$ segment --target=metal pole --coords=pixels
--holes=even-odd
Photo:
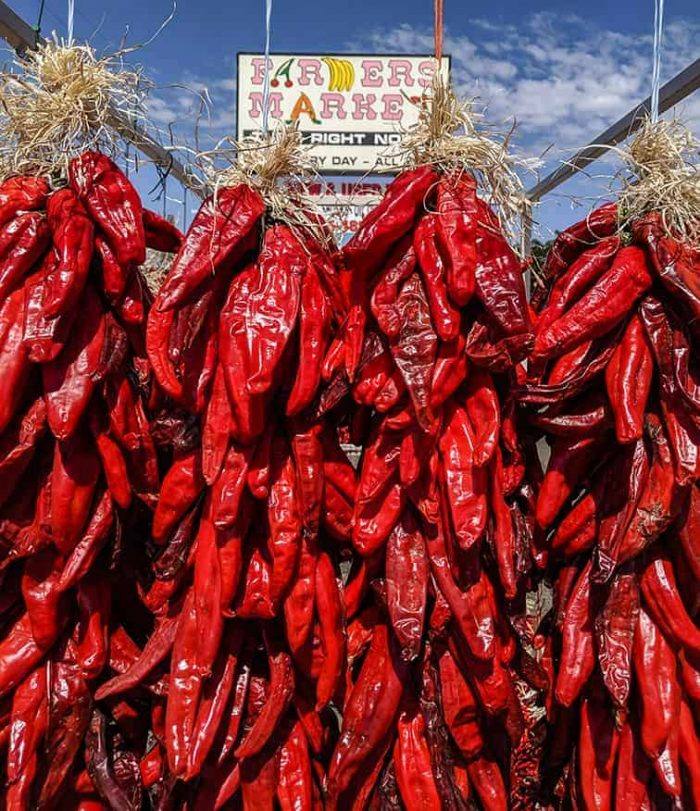
[[[529,198],[533,201],[538,200],[604,154],[609,148],[622,142],[640,127],[645,114],[649,113],[652,99],[648,97],[602,133],[587,146],[577,152],[550,174],[528,191]],[[659,111],[663,112],[691,94],[700,87],[700,57],[660,88],[659,99]]]

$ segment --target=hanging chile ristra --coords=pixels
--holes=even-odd
[[[358,808],[368,802],[391,802],[410,808],[467,808],[474,799],[486,808],[506,808],[510,798],[522,797],[539,766],[528,735],[531,708],[520,700],[525,652],[509,619],[524,612],[531,555],[537,461],[531,444],[523,434],[509,391],[524,374],[519,365],[534,339],[523,279],[524,265],[511,248],[494,211],[478,193],[477,177],[487,184],[498,176],[514,198],[523,199],[502,146],[476,131],[468,114],[437,79],[416,127],[405,139],[414,164],[400,173],[342,251],[342,276],[350,307],[348,320],[324,371],[332,391],[350,388],[357,407],[355,442],[363,446],[352,526],[352,543],[356,556],[344,593],[348,628],[348,671],[341,731],[328,767],[327,808]],[[450,121],[436,140],[434,121]]]
[[[697,173],[680,160],[688,135],[677,124],[646,124],[629,149],[635,180],[622,191],[618,204],[606,204],[555,238],[544,267],[545,287],[540,291],[530,374],[518,397],[531,408],[531,425],[551,444],[551,458],[536,500],[536,529],[554,587],[554,607],[543,628],[550,674],[548,695],[549,743],[542,762],[545,789],[555,796],[575,797],[587,808],[668,808],[674,802],[691,809],[700,804],[700,743],[697,725],[700,718],[700,635],[698,593],[700,578],[700,502],[697,483],[700,472],[700,375],[697,364],[700,267]]]
[[[159,399],[145,351],[145,324],[151,298],[143,270],[148,248],[172,252],[178,249],[182,236],[168,221],[144,208],[134,187],[109,156],[98,151],[105,129],[96,141],[86,132],[68,132],[61,122],[61,112],[69,120],[76,111],[59,91],[62,83],[102,76],[108,63],[97,61],[90,49],[49,44],[23,62],[24,76],[2,75],[0,88],[6,119],[1,123],[6,178],[0,185],[0,360],[4,389],[0,410],[0,577],[2,581],[0,652],[0,687],[3,787],[0,793],[2,807],[15,811],[32,808],[79,808],[106,795],[99,768],[86,741],[97,716],[110,718],[109,755],[123,764],[119,781],[133,797],[120,808],[140,808],[139,758],[145,754],[145,741],[125,740],[119,729],[129,728],[132,706],[96,708],[95,687],[110,671],[122,670],[139,650],[132,636],[142,633],[137,611],[125,610],[122,600],[137,592],[130,555],[141,553],[160,485],[157,451],[148,418]],[[97,103],[88,92],[83,101],[99,116]],[[41,116],[51,115],[54,128],[47,131]],[[47,90],[40,79],[50,73],[54,84]],[[110,75],[113,82],[127,81],[129,74]],[[41,127],[46,141],[31,137]]]
[[[201,205],[149,314],[147,347],[158,381],[175,403],[197,416],[198,434],[177,452],[161,486],[151,537],[161,551],[153,563],[154,578],[144,598],[164,632],[128,673],[101,687],[99,696],[114,695],[141,682],[155,663],[169,657],[171,671],[161,739],[169,773],[180,780],[197,808],[219,808],[237,795],[246,807],[271,807],[276,797],[282,808],[311,808],[322,790],[329,731],[337,725],[329,702],[339,705],[345,686],[346,649],[344,607],[339,585],[338,542],[349,541],[355,485],[355,472],[341,449],[336,420],[320,417],[322,370],[333,335],[346,316],[346,304],[333,261],[331,236],[322,221],[285,196],[279,178],[299,171],[300,141],[296,130],[279,130],[266,142],[256,142],[239,151],[239,163],[218,179],[215,193]]]

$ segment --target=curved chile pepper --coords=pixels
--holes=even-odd
[[[449,300],[444,265],[437,246],[437,215],[426,214],[419,221],[414,233],[414,248],[425,286],[428,305],[436,333],[444,342],[456,339],[460,326],[460,313]]]
[[[563,618],[562,641],[562,650],[555,690],[557,701],[566,707],[570,707],[576,699],[591,676],[595,665],[594,642],[594,608],[591,593],[591,574],[592,566],[589,560],[579,575],[573,590],[567,602]]]
[[[320,641],[323,651],[323,659],[316,687],[317,704],[316,709],[320,710],[332,700],[340,683],[342,674],[346,663],[346,641],[344,609],[341,591],[330,556],[322,552],[317,559],[315,587],[316,597],[316,612],[318,616]]]
[[[644,251],[634,245],[619,250],[609,271],[602,275],[593,287],[574,303],[568,311],[537,335],[533,351],[533,358],[544,358],[562,354],[588,340],[602,336],[619,324],[636,302],[650,286],[652,281]]]
[[[252,248],[256,241],[258,226],[265,209],[264,201],[256,191],[245,185],[221,188],[214,196],[206,199],[195,216],[155,302],[155,310],[170,310],[188,301],[199,286],[212,275],[235,264]]]
[[[441,178],[437,191],[437,239],[442,253],[445,258],[447,288],[451,298],[460,308],[468,303],[474,291],[475,285],[475,272],[477,259],[476,240],[477,205],[476,200],[476,182],[472,176],[465,174]]]
[[[690,617],[679,592],[672,562],[658,553],[644,568],[640,581],[641,589],[647,611],[655,623],[673,644],[696,654],[700,654],[700,630]]]
[[[146,247],[143,220],[143,210],[138,193],[128,179],[108,156],[95,152],[87,151],[70,162],[68,172],[70,185],[86,207],[105,235],[120,265],[124,267],[143,264],[146,257]]]
[[[642,437],[644,422],[644,415],[651,386],[654,364],[651,350],[641,319],[635,314],[629,322],[606,368],[605,375],[606,388],[615,421],[615,429],[618,442],[623,443],[631,442]]]
[[[409,511],[405,512],[392,531],[387,542],[385,569],[387,607],[392,627],[401,649],[401,656],[408,661],[414,659],[419,655],[422,642],[426,608],[428,581],[428,562],[424,539],[417,526],[415,520]]]

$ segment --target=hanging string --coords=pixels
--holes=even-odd
[[[68,12],[67,29],[68,37],[67,35],[68,44],[71,45],[73,44],[74,22],[75,0],[68,0]]]
[[[651,99],[651,119],[652,123],[657,123],[659,116],[660,71],[661,65],[661,56],[663,29],[664,0],[655,0],[654,27],[653,54],[652,82]]]
[[[263,134],[267,135],[269,131],[270,84],[270,50],[271,28],[272,0],[265,0],[265,42],[264,63],[265,65],[262,104],[262,126]]]
[[[434,47],[435,59],[436,59],[439,64],[442,59],[443,45],[443,0],[434,0]],[[438,70],[440,69],[440,65],[438,64]]]

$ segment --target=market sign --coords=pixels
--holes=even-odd
[[[269,127],[281,122],[296,122],[306,143],[314,147],[312,154],[322,174],[363,174],[373,171],[398,171],[402,159],[398,151],[401,130],[416,122],[421,98],[431,83],[436,67],[435,59],[430,56],[387,55],[309,54],[300,55],[275,53],[270,55]],[[239,53],[237,76],[237,136],[239,140],[259,131],[262,123],[265,59],[263,54]],[[449,72],[449,57],[443,57],[440,70],[446,78]]]

